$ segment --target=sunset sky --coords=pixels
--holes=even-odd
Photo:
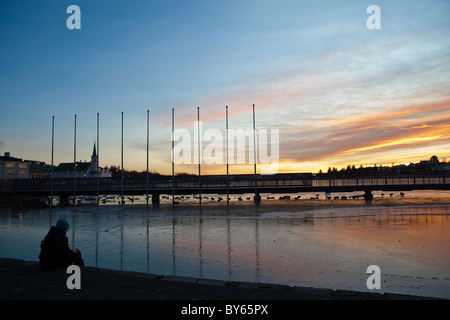
[[[171,111],[175,108],[175,127],[193,131],[198,106],[204,130],[217,129],[225,134],[225,106],[229,106],[229,128],[252,129],[252,105],[255,104],[257,129],[279,129],[279,154],[279,172],[316,172],[330,167],[386,165],[427,160],[433,155],[450,161],[450,4],[449,0],[373,1],[354,0],[334,1],[268,0],[117,1],[89,0],[61,1],[1,0],[0,6],[0,154],[10,152],[13,157],[51,162],[51,116],[55,116],[55,164],[73,161],[74,115],[77,114],[77,160],[89,161],[96,138],[96,116],[100,113],[100,166],[120,165],[121,140],[121,112],[124,111],[124,169],[146,170],[146,132],[147,108],[150,112],[150,170],[171,174]],[[68,5],[77,4],[81,10],[81,30],[69,30],[66,25]],[[370,16],[365,10],[373,3],[381,8],[381,29],[370,30],[365,23]],[[253,173],[253,164],[239,165],[230,165],[230,173]],[[226,173],[226,165],[204,165],[202,173]],[[176,172],[197,172],[197,165],[176,165]]]

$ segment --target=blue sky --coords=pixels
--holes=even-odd
[[[450,157],[447,124],[450,119],[450,79],[449,2],[444,0],[422,1],[325,1],[273,0],[119,1],[1,1],[0,6],[0,139],[3,143],[2,153],[7,151],[18,157],[50,162],[51,142],[51,118],[55,115],[55,163],[73,161],[73,119],[77,113],[77,160],[89,160],[96,134],[96,113],[100,113],[100,165],[120,165],[120,116],[124,110],[125,169],[145,170],[146,110],[150,108],[151,126],[151,170],[170,173],[170,131],[171,109],[175,108],[176,126],[192,130],[198,105],[205,127],[224,129],[225,104],[229,106],[231,127],[251,127],[251,105],[256,104],[258,128],[280,129],[280,162],[282,171],[311,171],[349,164],[400,163],[426,159],[435,154],[441,158]],[[381,30],[370,30],[366,28],[367,6],[375,4],[381,8]],[[81,30],[68,30],[66,8],[73,3],[81,8]],[[224,167],[212,166],[204,172],[222,172]],[[185,166],[176,170],[195,172],[195,167]]]

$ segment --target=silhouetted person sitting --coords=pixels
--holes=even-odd
[[[56,226],[52,226],[42,242],[41,243],[41,251],[39,257],[41,266],[44,270],[48,270],[62,268],[66,268],[70,265],[75,264],[81,266],[85,265],[79,249],[70,249],[67,236],[66,235],[69,228],[69,223],[66,218],[62,218],[57,221]]]

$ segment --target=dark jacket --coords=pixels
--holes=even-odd
[[[68,239],[64,231],[53,226],[52,226],[48,233],[45,237],[41,244],[41,251],[39,256],[40,264],[43,269],[51,269],[64,268],[72,264],[74,252],[69,248]]]

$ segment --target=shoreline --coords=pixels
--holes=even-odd
[[[382,293],[293,286],[262,283],[242,282],[232,282],[219,280],[178,276],[166,276],[128,271],[121,271],[85,266],[81,267],[81,290],[69,290],[66,285],[68,274],[63,270],[42,271],[38,262],[6,258],[0,258],[0,300],[168,300],[172,301],[177,300],[225,300],[229,301],[248,300],[365,300],[447,300],[439,298],[391,293]]]
[[[339,208],[347,208],[364,207],[369,208],[383,207],[426,206],[446,206],[450,205],[450,195],[445,197],[424,196],[420,197],[402,196],[404,197],[375,197],[371,199],[301,199],[284,199],[280,200],[272,199],[266,199],[256,202],[252,200],[223,202],[213,201],[188,201],[172,204],[172,202],[164,202],[157,204],[134,203],[116,204],[100,204],[99,207],[121,207],[131,209],[153,208],[167,210],[178,210],[198,208],[215,210],[248,209],[252,208],[262,212],[266,210],[276,210],[280,209],[287,210],[292,210],[300,213],[309,211]],[[76,206],[50,206],[33,203],[24,203],[20,204],[13,202],[0,201],[0,209],[9,209],[30,210],[60,208],[89,207],[97,207],[96,203],[83,203]]]
[[[287,208],[301,212],[305,211],[327,209],[353,207],[384,207],[409,206],[450,205],[450,197],[406,197],[362,199],[348,199],[344,200],[338,199],[321,199],[317,200],[309,199],[281,200],[262,200],[258,202],[251,200],[239,202],[234,201],[227,204],[226,202],[219,203],[210,201],[201,203],[185,202],[176,204],[168,203],[163,203],[156,205],[149,204],[148,208],[173,208],[177,209],[201,207],[204,208],[254,208],[262,209],[281,208]],[[133,208],[145,208],[147,204],[126,204],[122,207]],[[111,205],[114,206],[121,206],[119,205]]]

